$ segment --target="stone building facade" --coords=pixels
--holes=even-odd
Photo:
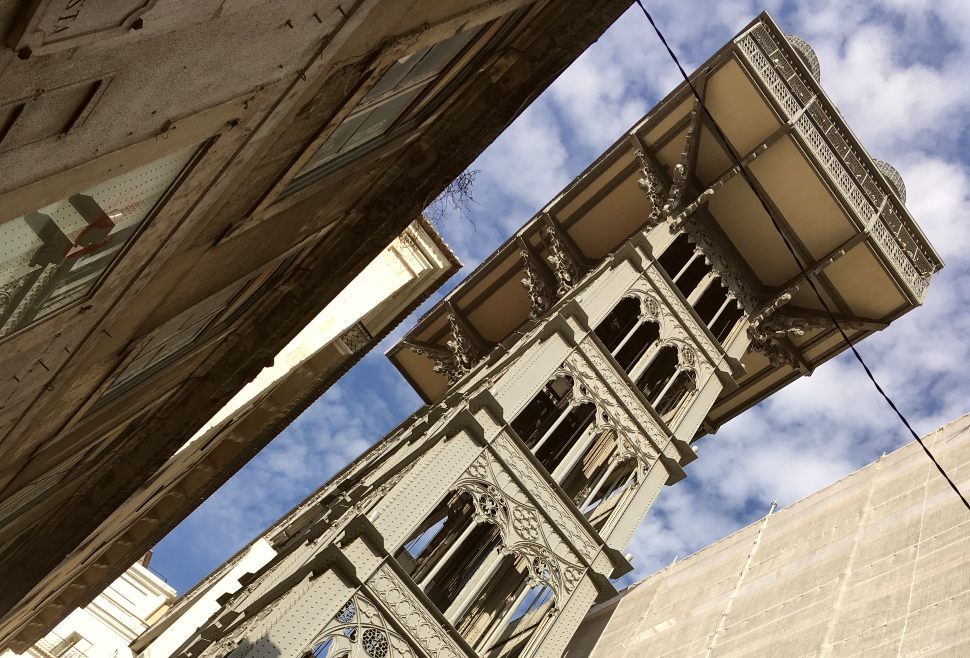
[[[97,534],[175,452],[251,379],[433,200],[541,90],[627,7],[626,0],[535,2],[524,0],[310,0],[112,0],[0,0],[0,430],[0,646],[23,650],[77,606],[86,603],[144,553],[159,523],[151,508],[131,522],[141,539],[125,544]],[[215,470],[186,475],[226,480],[238,463],[231,458]],[[269,439],[256,432],[247,439],[249,455]],[[81,550],[84,564],[67,564]]]
[[[218,598],[219,608],[172,654],[188,658],[336,656],[560,656],[592,605],[615,596],[612,581],[632,569],[622,552],[662,487],[684,479],[698,437],[845,349],[845,344],[776,233],[783,230],[852,341],[862,339],[921,303],[931,273],[943,265],[905,208],[902,186],[856,142],[819,85],[817,61],[804,41],[788,38],[764,13],[702,65],[692,77],[713,120],[684,84],[677,88],[419,321],[388,356],[428,403],[263,535],[275,553],[265,565],[238,578],[239,589]],[[230,561],[160,621],[159,635],[234,567]],[[737,158],[767,202],[768,214],[740,175]],[[135,646],[150,652],[156,633],[150,630]]]
[[[970,654],[970,525],[966,521],[966,510],[914,441],[827,487],[667,567],[592,609],[565,654],[569,658],[613,658],[695,656],[763,657],[962,656]],[[922,438],[965,492],[970,484],[970,416],[961,417]]]

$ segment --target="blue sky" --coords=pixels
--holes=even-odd
[[[964,365],[970,358],[970,230],[966,212],[970,190],[967,127],[970,123],[970,4],[964,0],[881,0],[869,3],[836,1],[703,3],[694,1],[646,3],[690,71],[767,6],[784,29],[808,39],[820,58],[823,86],[871,155],[889,161],[901,172],[908,190],[908,206],[948,264],[934,279],[924,306],[866,341],[860,350],[919,433],[925,433],[970,409],[970,378]],[[664,490],[630,545],[637,577],[642,577],[765,515],[773,499],[786,506],[910,440],[851,358],[842,356],[770,398],[698,444],[700,458],[688,467],[688,480]],[[451,217],[440,230],[470,271],[680,81],[679,74],[635,5],[573,65],[471,166],[479,171],[470,221]],[[156,547],[152,566],[182,593],[420,405],[419,400],[382,354],[420,316],[417,312]],[[451,288],[464,275],[460,272],[441,292]],[[970,480],[960,486],[970,494]]]

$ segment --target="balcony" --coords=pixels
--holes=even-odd
[[[791,43],[769,22],[761,22],[738,38],[735,43],[749,69],[768,92],[783,117],[792,124],[803,145],[810,151],[847,206],[853,210],[859,226],[870,234],[885,260],[893,266],[897,275],[917,303],[923,302],[931,273],[939,269],[940,264],[923,234],[904,206],[905,191],[895,171],[880,161],[873,161],[857,141],[835,110],[814,78],[803,74],[795,63]]]
[[[90,646],[88,642],[75,633],[64,638],[54,633],[50,633],[30,647],[30,652],[41,658],[88,658],[87,654],[81,650],[81,645]]]

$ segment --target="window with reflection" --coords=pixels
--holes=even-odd
[[[197,144],[122,174],[109,180],[0,224],[0,338],[7,336],[89,295],[107,270],[117,259],[171,188],[176,184],[185,168],[198,150]]]
[[[337,162],[365,151],[365,147],[384,142],[401,123],[414,117],[433,100],[435,82],[446,76],[470,46],[481,30],[468,30],[454,35],[442,41],[405,56],[394,63],[319,148],[297,176],[283,191],[284,195],[296,190],[330,170]]]

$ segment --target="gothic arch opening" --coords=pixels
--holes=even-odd
[[[700,253],[696,252],[685,234],[679,234],[660,256],[657,261],[682,293],[691,303],[700,320],[722,344],[731,336],[734,328],[743,315],[742,310],[735,300],[728,297],[728,290],[719,276],[710,279],[706,288],[702,292],[698,287],[713,270]]]
[[[678,362],[678,351],[673,345],[664,345],[654,356],[650,363],[637,380],[636,384],[652,404],[656,404],[658,395],[667,385],[676,373]]]
[[[653,321],[648,321],[640,325],[616,353],[615,358],[622,369],[628,373],[632,372],[633,368],[659,339],[660,333],[659,325]]]
[[[554,591],[545,583],[534,583],[529,567],[529,557],[513,553],[505,556],[500,567],[481,591],[475,601],[456,624],[456,628],[481,656],[517,656],[532,636],[541,631],[549,609],[554,603]]]
[[[609,352],[614,352],[640,321],[641,309],[639,300],[632,297],[624,297],[597,326],[594,331]]]
[[[447,496],[416,528],[396,553],[395,557],[413,579],[426,593],[442,613],[447,612],[465,586],[502,541],[497,526],[490,523],[480,523],[475,520],[475,506],[470,493],[463,491],[456,491]]]
[[[592,493],[582,509],[585,515],[596,530],[601,531],[613,517],[617,509],[621,508],[627,494],[636,485],[637,479],[637,461],[635,457],[630,457],[617,464],[609,474],[609,478]]]
[[[546,384],[511,422],[511,427],[549,473],[553,474],[562,461],[585,435],[595,419],[596,407],[591,401],[573,405],[573,380],[567,376],[560,376]]]
[[[488,495],[484,489],[479,495],[464,489],[450,494],[418,525],[394,556],[436,606],[455,626],[465,639],[482,655],[507,655],[508,643],[514,639],[513,648],[517,649],[519,641],[525,642],[544,627],[542,615],[524,624],[537,608],[551,606],[551,596],[530,599],[536,577],[530,556],[514,550],[499,550],[504,543],[499,526],[480,517],[487,505],[478,505],[479,520],[476,520],[476,499]]]
[[[572,398],[573,380],[567,376],[560,376],[548,382],[519,413],[510,423],[511,427],[525,444],[530,447],[534,447],[543,437],[547,435],[554,425],[563,415],[569,407]]]
[[[621,368],[628,373],[659,338],[659,325],[653,321],[643,321],[640,300],[633,297],[624,297],[594,329],[608,351],[613,354]]]
[[[713,280],[694,305],[694,308],[702,322],[707,326],[710,327],[717,314],[728,301],[727,290],[722,284],[719,277]]]
[[[561,487],[565,493],[577,506],[581,507],[584,501],[610,468],[611,460],[616,451],[616,433],[612,430],[607,430],[599,433],[582,454],[567,475],[562,479]]]
[[[586,433],[595,419],[596,407],[592,402],[585,402],[574,407],[567,412],[553,429],[533,446],[533,452],[540,463],[552,474],[556,471],[561,462]]]
[[[460,594],[468,594],[464,589],[470,584],[475,587],[472,581],[481,578],[496,566],[491,563],[500,558],[497,549],[503,544],[498,527],[491,523],[472,523],[470,532],[464,537],[459,550],[452,552],[441,562],[442,566],[424,585],[425,592],[438,609],[447,616],[454,617],[457,611],[453,607],[464,603],[458,599]]]
[[[702,256],[697,256],[690,264],[674,281],[675,284],[686,299],[689,299],[705,276],[711,272],[711,269]]]
[[[740,306],[735,302],[731,302],[714,321],[711,326],[712,332],[719,342],[723,343],[729,338],[738,322],[743,317],[743,312]]]
[[[664,251],[657,260],[660,265],[672,280],[675,280],[678,276],[696,256],[693,245],[690,242],[685,234],[680,233]]]
[[[685,298],[689,298],[706,275],[712,271],[710,266],[702,254],[696,250],[685,234],[681,232],[664,251],[657,260],[658,264],[662,267],[681,292]]]

